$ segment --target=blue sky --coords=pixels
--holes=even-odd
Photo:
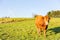
[[[15,17],[31,17],[35,14],[44,15],[46,15],[48,11],[55,10],[60,10],[60,0],[0,0],[0,17],[6,17],[4,16]]]

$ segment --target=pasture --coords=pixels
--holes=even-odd
[[[43,31],[41,36],[38,35],[37,32],[35,24],[35,19],[33,18],[9,18],[5,19],[7,18],[1,19],[0,17],[0,40],[45,40],[43,35]],[[47,36],[46,40],[60,40],[60,18],[51,18],[50,22],[49,23],[49,24],[46,35],[47,35]],[[14,19],[14,20],[13,21],[13,19]]]

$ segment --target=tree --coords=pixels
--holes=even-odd
[[[48,16],[53,17],[60,17],[60,11],[58,10],[54,11],[49,11],[47,14]]]

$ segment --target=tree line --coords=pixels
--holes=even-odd
[[[53,10],[48,12],[47,11],[47,15],[51,17],[58,18],[60,18],[60,10],[54,10],[56,11]],[[35,18],[37,15],[34,15]]]
[[[48,16],[58,18],[56,17],[60,18],[60,10],[52,11],[54,10],[50,11],[47,13]]]

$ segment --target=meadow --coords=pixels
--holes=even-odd
[[[0,40],[45,40],[43,35],[43,31],[42,34],[40,37],[37,33],[37,32],[35,24],[35,19],[33,18],[0,18]],[[47,35],[46,40],[60,40],[60,18],[51,18],[50,22],[49,23],[49,24],[46,35]]]

